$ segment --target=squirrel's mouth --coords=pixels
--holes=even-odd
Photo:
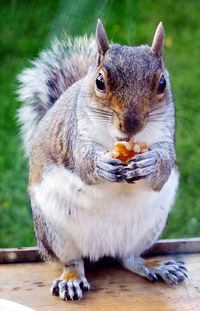
[[[127,142],[131,140],[132,136],[125,136],[123,137],[117,136],[114,138],[118,141],[126,141]]]
[[[117,127],[113,126],[112,128],[111,126],[110,132],[109,130],[111,136],[114,140],[115,141],[124,141],[129,142],[132,138],[133,140],[133,134],[131,134],[125,133],[118,129]]]

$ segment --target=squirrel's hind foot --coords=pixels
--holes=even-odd
[[[83,297],[83,290],[89,291],[91,288],[91,287],[87,280],[84,278],[86,280],[81,279],[77,279],[72,281],[66,281],[61,279],[57,279],[54,281],[50,290],[52,295],[57,296],[58,296],[63,300],[69,300],[73,301],[74,300],[81,300]]]
[[[160,263],[160,265],[154,267],[152,266],[151,268],[151,262],[149,266],[147,260],[146,263],[144,270],[146,273],[146,277],[151,281],[156,281],[160,279],[164,281],[166,283],[170,285],[178,284],[183,282],[184,281],[188,278],[187,271],[187,270],[183,262],[179,261],[172,260],[162,263]]]
[[[185,266],[185,264],[181,261],[170,260],[165,262],[161,262],[160,260],[150,260],[152,259],[145,260],[140,257],[133,257],[131,258],[127,258],[122,261],[123,266],[129,270],[135,273],[145,277],[149,280],[153,282],[160,280],[162,280],[166,283],[170,285],[178,284],[183,282],[184,281],[188,278],[187,269]]]
[[[82,261],[78,262],[75,262],[69,266],[65,266],[64,269],[63,273],[60,278],[56,279],[53,283],[50,290],[52,295],[57,296],[58,296],[63,300],[81,300],[83,297],[83,291],[88,291],[92,288],[91,287],[84,274],[83,262]]]

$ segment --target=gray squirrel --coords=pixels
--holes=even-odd
[[[28,189],[33,213],[34,225],[40,252],[45,260],[56,260],[62,263],[64,268],[62,275],[52,283],[51,293],[65,300],[82,299],[84,290],[89,290],[91,287],[85,276],[83,258],[87,257],[94,262],[106,255],[117,258],[125,268],[152,281],[163,280],[168,284],[179,284],[187,278],[187,270],[182,262],[171,260],[167,262],[154,263],[142,258],[141,254],[152,246],[163,230],[177,190],[179,175],[176,165],[175,144],[175,111],[168,73],[165,68],[163,59],[164,29],[162,23],[158,25],[151,47],[144,45],[133,47],[109,43],[103,24],[98,20],[96,30],[96,38],[79,37],[74,39],[67,37],[63,41],[56,40],[50,49],[41,53],[38,59],[33,62],[33,67],[23,71],[19,78],[21,85],[19,91],[20,98],[24,103],[18,113],[22,134],[30,168]],[[138,141],[145,141],[149,146],[149,150],[136,156],[126,164],[120,160],[107,157],[106,152],[112,149],[116,141],[130,141],[133,137]]]

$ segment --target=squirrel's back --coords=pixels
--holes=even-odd
[[[73,39],[65,35],[61,40],[56,39],[49,50],[42,52],[36,60],[32,62],[32,68],[25,69],[19,76],[20,87],[18,91],[19,99],[25,104],[18,110],[18,117],[21,127],[22,135],[26,152],[29,156],[31,147],[31,140],[36,127],[47,111],[57,100],[72,84],[81,79],[86,75],[90,66],[95,65],[97,49],[96,43],[94,37],[87,38],[86,36]]]

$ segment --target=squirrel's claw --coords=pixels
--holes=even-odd
[[[98,168],[97,167],[96,171],[98,175],[99,176],[111,182],[123,182],[123,176],[119,173],[120,174],[115,173],[111,173],[105,170]]]
[[[52,295],[57,296],[58,296],[63,300],[81,300],[83,297],[83,290],[89,291],[91,288],[90,284],[88,282],[84,276],[83,278],[76,280],[71,281],[67,281],[60,279],[56,279],[53,283],[51,290]]]
[[[122,161],[117,159],[109,158],[104,155],[105,156],[101,155],[97,158],[96,163],[96,171],[98,175],[99,176],[111,182],[126,182],[122,173],[123,168],[126,166]]]
[[[127,164],[118,159],[106,157],[105,155],[99,155],[96,161],[96,171],[99,176],[111,182],[133,183],[138,180],[142,179],[148,176],[155,171],[156,166],[157,162],[157,153],[152,150],[136,156]]]
[[[105,154],[99,153],[96,162],[97,160],[97,166],[100,162],[100,164],[109,164],[116,167],[121,168],[125,167],[126,165],[125,163],[120,160],[116,158],[107,157]]]
[[[144,153],[136,156],[135,156],[123,170],[123,175],[129,184],[130,183],[133,181],[135,181],[144,178],[149,175],[153,172],[155,171],[155,169],[157,162],[157,153],[153,151],[148,151]]]

